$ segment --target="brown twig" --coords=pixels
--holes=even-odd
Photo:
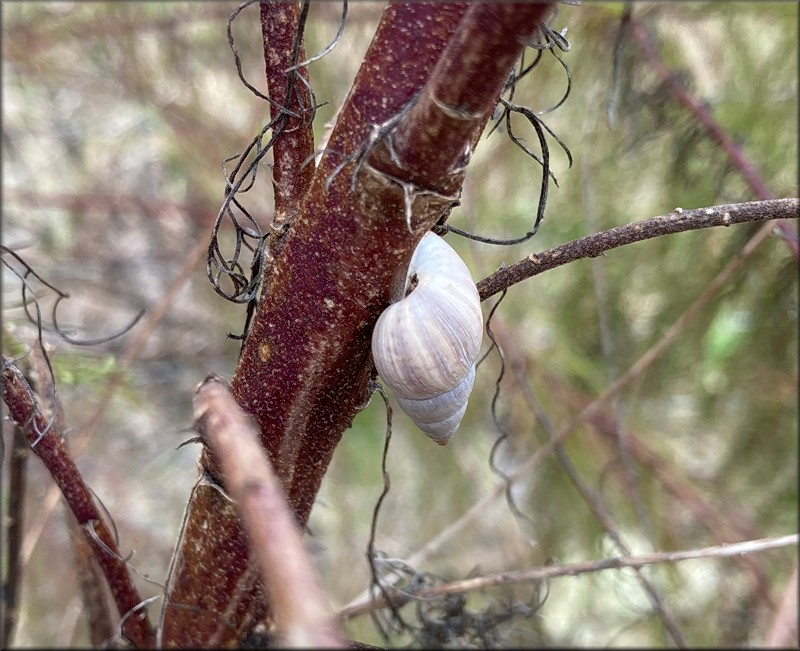
[[[711,282],[706,289],[679,318],[664,333],[657,343],[647,350],[631,367],[596,398],[571,421],[559,429],[550,442],[542,447],[509,476],[513,479],[517,479],[525,475],[546,456],[552,453],[555,446],[562,442],[581,424],[587,421],[599,408],[617,395],[622,389],[639,376],[657,360],[678,338],[687,325],[692,322],[716,293],[771,233],[770,224],[765,224]]]
[[[88,623],[90,640],[93,647],[101,648],[114,639],[116,626],[112,605],[108,599],[102,572],[80,525],[69,513],[69,506],[65,504],[65,519],[75,559],[75,570],[80,588],[83,604],[82,612]],[[46,414],[53,417],[53,428],[61,433],[67,430],[63,407],[54,386],[54,378],[40,346],[33,346],[29,355],[31,383],[46,406]],[[52,489],[58,492],[58,486],[54,485]]]
[[[757,530],[750,522],[729,512],[731,505],[712,501],[702,495],[666,461],[658,456],[642,439],[632,433],[625,432],[629,452],[633,460],[646,469],[647,474],[659,482],[663,488],[697,517],[720,544],[724,544],[738,538],[757,536]],[[622,429],[610,414],[603,412],[596,412],[588,419],[591,425],[612,448],[618,451],[617,438]],[[773,606],[769,592],[769,583],[766,575],[753,559],[743,557],[736,560],[752,575],[757,590],[768,605]],[[558,386],[559,395],[565,396],[566,402],[571,409],[581,410],[591,401],[568,388]],[[543,379],[549,385],[562,385],[561,380],[551,375]]]
[[[658,341],[650,348],[622,375],[599,396],[586,405],[572,420],[557,431],[551,440],[526,459],[513,471],[507,475],[507,480],[512,483],[527,474],[546,457],[553,453],[556,445],[561,443],[581,424],[593,417],[606,402],[614,398],[621,390],[647,370],[677,340],[679,335],[696,317],[708,302],[753,253],[771,234],[770,224],[764,224],[761,228],[711,282],[707,288],[667,330]],[[487,494],[430,540],[408,561],[411,566],[418,565],[432,553],[457,535],[473,520],[479,516],[494,500],[505,494],[506,486],[500,483],[492,492]],[[777,201],[792,202],[796,211],[797,199]],[[360,594],[351,603],[359,602],[363,598]]]
[[[154,644],[155,638],[147,618],[143,603],[125,561],[122,557],[113,536],[96,505],[89,490],[62,440],[63,432],[56,430],[52,422],[45,418],[37,406],[34,394],[21,372],[13,362],[2,356],[3,398],[12,420],[24,427],[27,442],[49,470],[81,527],[103,571],[123,620],[121,624],[122,633],[136,646],[149,647]]]
[[[481,299],[484,300],[515,284],[546,271],[583,258],[594,258],[612,249],[628,244],[666,235],[706,228],[752,222],[759,222],[781,219],[796,219],[798,215],[798,198],[785,198],[771,200],[729,204],[687,210],[676,208],[673,212],[589,235],[555,247],[543,252],[531,254],[523,260],[498,270],[477,284]]]
[[[154,309],[146,314],[140,323],[133,339],[118,359],[116,368],[107,381],[96,408],[87,421],[71,438],[73,459],[79,458],[90,441],[113,397],[122,384],[125,377],[125,372],[141,353],[158,325],[174,302],[176,296],[190,277],[192,271],[208,248],[206,237],[200,237],[193,248],[186,256],[183,264],[167,290],[166,294]],[[23,565],[33,552],[44,529],[58,502],[59,486],[53,485],[41,502],[37,517],[26,536],[22,551]]]
[[[632,556],[613,557],[594,561],[587,561],[569,564],[551,565],[526,570],[512,571],[442,584],[411,593],[393,595],[393,601],[400,603],[412,599],[424,599],[485,589],[496,586],[538,581],[560,577],[573,576],[604,571],[611,569],[640,568],[649,565],[665,563],[673,563],[706,558],[722,558],[763,552],[798,545],[800,534],[792,534],[783,536],[744,541],[725,545],[670,552],[661,552]],[[338,613],[343,622],[387,605],[385,598],[379,598],[372,601],[343,609]]]
[[[215,376],[211,376],[199,385],[194,399],[195,423],[204,440],[213,450],[221,466],[225,484],[240,513],[250,541],[250,547],[260,565],[277,631],[283,643],[292,647],[324,648],[345,646],[337,629],[336,621],[322,592],[295,519],[287,503],[284,491],[260,443],[256,425],[234,400],[225,381]]]

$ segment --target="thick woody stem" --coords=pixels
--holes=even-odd
[[[154,647],[155,638],[147,618],[146,610],[125,561],[122,557],[112,534],[94,502],[90,492],[68,451],[62,442],[62,432],[56,430],[39,411],[33,392],[19,369],[2,355],[3,399],[13,420],[24,428],[27,442],[49,470],[81,528],[107,580],[119,612],[124,619],[121,626],[123,634],[137,647]]]
[[[256,314],[231,383],[231,391],[238,404],[256,419],[261,432],[261,442],[289,498],[298,525],[303,528],[336,445],[366,400],[371,369],[369,344],[372,325],[388,301],[392,277],[414,244],[403,219],[403,190],[374,174],[361,174],[355,192],[351,189],[355,163],[336,171],[345,158],[355,156],[374,127],[397,115],[420,90],[466,10],[466,4],[389,3],[308,191],[272,265],[262,304]],[[200,458],[206,482],[197,486],[189,504],[170,575],[162,618],[163,646],[241,645],[253,621],[263,621],[269,608],[236,513],[208,482],[224,483],[216,457],[206,448]],[[448,204],[432,196],[424,213],[431,224]],[[222,564],[227,571],[210,575],[202,568]]]
[[[308,84],[308,71],[305,67],[295,70],[287,70],[306,58],[301,38],[297,43],[300,14],[300,8],[297,2],[261,1],[260,6],[260,15],[268,95],[273,102],[270,106],[272,120],[283,117],[273,130],[276,135],[272,150],[273,160],[272,178],[274,191],[274,224],[280,225],[292,217],[296,211],[300,200],[308,188],[314,171],[313,161],[314,145],[311,117],[313,112]]]
[[[287,491],[300,525],[304,524],[336,444],[366,398],[370,372],[369,343],[372,325],[389,300],[389,288],[396,270],[409,255],[414,240],[405,223],[403,189],[374,173],[360,173],[352,189],[355,161],[336,171],[345,156],[357,153],[373,127],[397,115],[423,85],[466,9],[462,4],[388,4],[347,103],[343,107],[311,185],[272,268],[268,287],[249,334],[231,384],[233,396],[259,423],[264,446]],[[416,211],[431,225],[452,199],[430,196],[417,202]],[[425,33],[422,45],[418,34]]]
[[[344,646],[333,613],[324,597],[295,519],[287,504],[283,489],[270,464],[259,441],[259,432],[253,421],[234,400],[226,382],[211,375],[196,390],[194,403],[196,427],[218,458],[225,478],[225,484],[240,513],[250,541],[250,547],[259,563],[265,586],[270,597],[270,606],[278,634],[283,644],[293,647],[327,648]]]
[[[471,6],[444,52],[419,98],[391,135],[392,150],[381,160],[376,156],[373,164],[380,169],[426,188],[445,194],[451,194],[460,188],[463,169],[468,161],[474,144],[485,125],[515,65],[526,45],[532,41],[538,27],[553,10],[550,3],[477,3]]]
[[[447,192],[376,170],[366,158],[372,145],[377,149],[398,119],[423,88],[470,6],[466,4],[393,2],[388,5],[308,189],[272,263],[268,279],[230,386],[236,402],[258,422],[263,446],[283,486],[299,527],[304,528],[336,445],[367,400],[371,372],[370,339],[375,321],[389,303],[393,280],[403,272],[416,242],[457,201],[462,175],[436,171],[447,180]],[[229,595],[227,611],[263,621],[268,606],[253,580],[253,563],[241,554],[239,535],[218,537],[219,532],[236,532],[226,513],[225,520],[215,525],[218,531],[205,534],[201,550],[183,535],[171,578],[163,626],[165,646],[208,643],[202,633],[193,637],[190,619],[213,619],[218,644],[240,644],[247,630],[242,617],[229,625],[230,617],[201,609],[207,594]],[[469,63],[501,78],[491,82],[498,94],[515,63],[507,56],[505,70],[498,74],[490,47]],[[465,141],[463,133],[440,131],[431,146],[462,153],[475,136],[473,124]],[[211,518],[200,505],[190,504],[183,531],[198,532]],[[214,454],[206,448],[200,461],[204,470],[216,483],[226,483]],[[506,16],[505,29],[511,29],[514,52],[522,50],[517,36],[534,32],[533,23],[521,30]],[[212,581],[200,570],[204,564],[224,562],[229,571]],[[497,98],[484,96],[486,119]],[[492,39],[505,42],[508,37],[499,30],[491,30]]]

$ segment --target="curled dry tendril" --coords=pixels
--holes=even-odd
[[[532,238],[537,232],[544,218],[550,181],[558,187],[558,181],[550,166],[550,153],[547,136],[552,137],[566,154],[569,166],[572,167],[572,155],[565,143],[546,125],[540,116],[554,111],[565,102],[571,91],[572,83],[570,70],[557,51],[568,52],[571,47],[566,37],[566,30],[557,32],[543,23],[537,32],[538,39],[526,44],[537,52],[533,61],[527,66],[524,62],[524,54],[520,61],[519,71],[511,74],[499,101],[493,125],[489,130],[487,136],[492,134],[501,124],[505,124],[507,134],[511,141],[542,167],[542,177],[534,222],[531,228],[521,237],[504,239],[474,234],[447,224],[447,230],[464,237],[484,243],[507,246],[524,242]],[[550,52],[564,70],[567,80],[567,87],[561,98],[552,106],[540,111],[535,111],[512,101],[519,81],[530,74],[539,64],[545,51]],[[525,144],[525,140],[516,134],[512,120],[512,115],[522,115],[535,131],[541,152],[541,157]]]
[[[325,103],[318,103],[311,86],[299,70],[329,53],[339,41],[343,33],[347,15],[347,2],[343,2],[343,11],[338,30],[332,42],[321,51],[303,62],[299,60],[310,4],[307,0],[302,5],[291,58],[291,64],[284,72],[288,73],[288,84],[286,96],[282,102],[267,96],[252,85],[244,76],[241,59],[233,33],[233,24],[245,9],[258,1],[249,0],[239,6],[229,17],[227,28],[228,43],[233,55],[237,73],[243,85],[258,98],[270,103],[272,118],[261,129],[242,153],[232,155],[222,163],[225,191],[224,199],[213,226],[207,257],[207,275],[216,293],[226,300],[238,304],[248,304],[243,332],[239,335],[227,334],[233,339],[245,339],[262,284],[263,272],[268,261],[267,242],[273,230],[265,232],[243,203],[240,197],[255,186],[259,168],[280,135],[286,131],[288,118],[294,118],[313,121],[318,108]],[[227,221],[233,226],[232,250],[223,253],[219,232]],[[229,174],[226,164],[233,161],[237,162]],[[304,90],[308,93],[310,104],[305,105]],[[313,164],[313,156],[306,163]],[[289,106],[297,107],[294,111]]]
[[[4,245],[0,245],[0,257],[4,266],[19,279],[21,286],[21,303],[27,319],[36,326],[38,346],[50,377],[51,397],[51,404],[57,404],[57,396],[54,370],[44,342],[44,333],[53,333],[70,344],[81,346],[93,346],[109,342],[122,336],[132,329],[145,313],[143,309],[120,331],[108,336],[90,339],[81,339],[69,334],[58,322],[58,309],[62,301],[69,298],[69,294],[59,289],[36,272],[31,265],[12,249]],[[52,326],[45,326],[39,299],[32,281],[36,281],[57,295],[51,310],[50,319]],[[36,446],[52,427],[55,421],[55,414],[51,414],[43,431],[37,431],[37,437],[31,447]],[[32,412],[29,421],[21,425],[24,429],[31,425],[36,414]],[[33,304],[33,313],[30,309]]]
[[[500,446],[508,439],[509,433],[503,425],[498,414],[498,405],[501,389],[501,383],[505,373],[505,358],[502,348],[497,341],[491,328],[491,321],[497,309],[505,297],[508,290],[504,290],[489,312],[486,322],[486,333],[491,342],[491,346],[476,364],[477,367],[486,359],[493,349],[497,349],[500,365],[500,370],[495,383],[495,389],[491,403],[491,416],[496,429],[500,434],[492,446],[489,457],[489,465],[491,469],[505,484],[505,492],[506,500],[510,509],[516,518],[527,521],[530,526],[533,522],[517,505],[512,494],[513,480],[498,467],[495,459]]]

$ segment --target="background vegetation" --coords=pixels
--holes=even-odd
[[[548,455],[514,486],[515,512],[502,497],[490,499],[499,481],[488,460],[497,436],[508,434],[495,456],[496,466],[509,473],[549,438],[525,397],[525,385],[557,429],[649,350],[761,227],[745,226],[677,235],[616,250],[600,259],[570,264],[511,288],[491,322],[507,362],[492,417],[500,360],[494,351],[480,368],[466,419],[450,446],[436,448],[396,409],[388,467],[393,485],[379,515],[376,547],[444,580],[620,555],[575,487],[562,459],[604,505],[614,529],[634,553],[692,548],[797,532],[797,262],[786,242],[771,236],[685,327],[667,353],[634,378],[598,418],[577,428],[565,443],[564,456]],[[243,149],[267,117],[266,107],[240,84],[226,40],[226,19],[239,3],[3,3],[3,240],[71,298],[59,307],[59,321],[89,339],[124,328],[140,309],[168,308],[149,333],[138,327],[108,344],[78,348],[49,335],[72,447],[87,481],[110,511],[147,595],[159,594],[196,470],[197,446],[177,446],[189,437],[194,386],[210,371],[231,377],[239,346],[224,334],[241,331],[245,312],[215,296],[204,273],[205,245],[223,194],[222,161]],[[611,80],[621,3],[561,7],[552,27],[567,30],[572,91],[565,104],[544,118],[572,151],[574,165],[553,145],[552,162],[560,187],[551,191],[544,225],[534,240],[508,248],[450,238],[478,279],[535,251],[593,232],[673,210],[755,199],[754,191],[700,123],[674,97],[630,36],[620,51],[617,84]],[[793,3],[635,3],[634,16],[648,31],[660,56],[736,143],[775,197],[797,196],[797,5]],[[767,641],[796,565],[796,548],[750,556],[751,567],[732,559],[705,559],[646,570],[677,627],[691,646],[760,645]],[[377,396],[357,419],[337,450],[311,521],[309,540],[332,604],[339,609],[369,586],[365,551],[381,479],[386,409]],[[533,646],[669,644],[669,637],[630,569],[551,580],[545,605],[498,626],[493,643]],[[57,491],[42,466],[30,462],[19,646],[79,646],[87,640]],[[541,174],[529,159],[497,131],[478,147],[452,225],[483,234],[510,237],[524,233],[532,222]],[[383,5],[366,1],[352,5],[342,43],[310,70],[318,100],[329,100],[314,125],[319,137],[348,90]],[[549,54],[514,97],[540,111],[556,103],[567,86],[563,68]],[[4,354],[32,344],[35,334],[20,307],[18,281],[3,274]],[[530,602],[535,589],[526,584],[471,594],[465,608],[486,625],[514,603]],[[256,7],[233,25],[247,80],[264,89]],[[306,51],[315,53],[333,38],[341,7],[321,2],[312,6]],[[270,219],[271,187],[264,177],[249,197],[265,228]],[[350,638],[382,644],[371,619],[361,616],[347,623]],[[393,638],[393,644],[431,642],[432,627]],[[462,522],[456,538],[424,548],[444,527]],[[453,646],[471,643],[450,625]],[[460,520],[475,504],[482,504],[475,518]]]

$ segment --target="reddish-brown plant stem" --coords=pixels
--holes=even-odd
[[[85,534],[81,526],[69,512],[69,505],[65,504],[65,517],[75,560],[75,570],[83,600],[83,612],[88,624],[90,641],[93,647],[100,648],[106,645],[116,637],[116,619],[113,605],[108,598],[106,582],[93,550],[86,541]],[[42,349],[38,346],[33,346],[28,356],[30,368],[28,376],[34,389],[45,406],[44,412],[52,417],[54,430],[58,432],[66,431],[66,423],[64,411],[56,390],[53,376]],[[76,451],[71,449],[73,459]],[[52,488],[58,491],[58,485]]]
[[[260,17],[268,94],[272,102],[270,106],[271,119],[279,121],[272,131],[276,134],[272,149],[273,155],[272,179],[274,191],[274,224],[279,225],[290,219],[297,209],[300,199],[308,189],[314,170],[312,158],[314,151],[311,98],[308,87],[308,71],[306,66],[289,72],[289,68],[305,59],[305,50],[300,39],[297,53],[295,47],[298,34],[300,7],[297,2],[261,1],[260,6]]]
[[[236,507],[215,481],[201,475],[192,492],[172,560],[166,588],[166,596],[159,629],[161,646],[165,648],[218,648],[240,645],[248,633],[266,615],[266,600],[261,585],[257,566],[250,562],[248,545]]]
[[[417,240],[453,205],[461,182],[453,185],[453,195],[421,190],[413,200],[412,231],[407,226],[405,178],[393,179],[358,161],[376,127],[397,116],[422,89],[468,7],[463,4],[411,3],[389,3],[309,188],[267,274],[264,296],[253,321],[230,387],[237,402],[258,421],[264,447],[285,489],[298,524],[304,527],[336,444],[368,398],[367,384],[371,374],[370,337],[375,320],[389,302],[392,280],[402,272]],[[183,559],[167,601],[164,634],[164,645],[176,644],[175,633],[186,634],[182,611],[215,587],[195,569],[207,562],[222,563],[231,568],[224,580],[237,582],[227,612],[240,612],[240,606],[251,600],[247,613],[255,621],[263,619],[267,604],[253,597],[253,564],[246,559],[222,560],[230,550],[230,538],[214,543],[215,531],[205,531],[201,557],[184,538],[176,555]],[[184,531],[195,531],[206,516],[190,504]],[[200,460],[205,470],[219,481],[219,467],[206,448]],[[218,643],[239,643],[241,627],[235,625]],[[439,141],[426,144],[430,147],[453,147],[448,133],[441,132]],[[473,65],[485,65],[494,73],[494,63],[477,59]],[[463,135],[456,133],[457,149],[463,150]],[[497,97],[487,100],[486,117]],[[500,77],[505,81],[514,61]],[[207,639],[200,637],[194,643],[205,644]]]
[[[351,187],[356,166],[352,163],[335,173],[344,156],[358,153],[374,125],[382,123],[398,113],[424,84],[465,10],[462,5],[392,4],[388,6],[330,140],[296,220],[271,271],[268,290],[253,323],[232,382],[232,392],[242,406],[259,420],[264,443],[276,470],[286,485],[299,522],[304,524],[335,445],[367,397],[367,383],[370,374],[369,341],[372,324],[389,299],[391,279],[407,257],[415,241],[405,226],[402,189],[377,175],[365,172],[357,178],[355,192]],[[419,229],[430,227],[452,199],[431,196],[416,205]]]
[[[146,616],[146,610],[127,566],[110,531],[62,440],[62,433],[53,427],[38,409],[33,392],[19,369],[9,360],[2,356],[3,378],[3,399],[13,420],[24,427],[27,442],[45,465],[58,485],[69,507],[83,531],[105,576],[121,616],[125,618],[121,626],[123,634],[137,647],[153,647],[155,640],[154,635]]]
[[[24,510],[26,487],[28,448],[22,428],[14,425],[11,448],[8,461],[8,471],[7,506],[2,515],[6,524],[6,533],[4,553],[4,560],[6,571],[2,585],[4,606],[2,615],[3,619],[2,642],[3,648],[10,648],[19,615],[18,595],[19,595],[23,569],[21,555]]]
[[[393,3],[388,5],[310,187],[268,274],[262,303],[255,317],[230,386],[235,399],[259,423],[262,443],[289,497],[298,524],[303,528],[336,444],[367,397],[367,386],[371,370],[369,347],[371,327],[389,297],[391,278],[412,250],[413,239],[405,227],[402,190],[373,174],[361,174],[355,193],[351,188],[355,164],[334,173],[346,156],[356,156],[373,127],[399,112],[422,86],[466,9],[466,5]],[[190,501],[171,569],[162,627],[164,646],[208,646],[207,624],[213,628],[215,645],[239,645],[248,631],[248,622],[263,621],[267,608],[235,509],[224,509],[219,493],[198,485]],[[444,210],[445,201],[433,199],[416,207],[423,223],[432,224]],[[200,465],[218,483],[222,478],[215,458],[205,448]],[[202,567],[224,565],[225,573],[208,575]]]
[[[705,129],[708,134],[723,150],[744,179],[756,197],[763,200],[772,199],[774,195],[739,146],[717,122],[713,117],[707,105],[693,95],[678,76],[664,64],[643,24],[639,20],[632,18],[631,23],[634,38],[648,62],[659,77],[662,83],[668,87],[677,100],[692,114]],[[798,242],[797,229],[785,220],[780,220],[775,224],[793,253],[795,260],[800,259],[800,246]]]
[[[514,66],[527,44],[531,42],[539,25],[553,11],[550,3],[475,3],[469,9],[434,70],[420,97],[400,122],[391,137],[392,151],[378,149],[384,156],[373,156],[371,162],[379,169],[430,190],[450,195],[459,189],[463,180],[462,169],[468,161],[477,136],[481,133]]]

